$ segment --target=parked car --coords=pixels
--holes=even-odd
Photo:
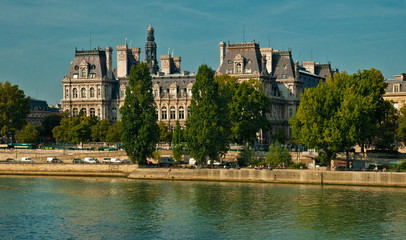
[[[64,163],[60,160],[58,159],[54,159],[50,162],[53,163]]]
[[[98,163],[100,162],[96,159],[91,157],[85,157],[84,159],[84,163],[90,163],[95,164],[93,163]]]
[[[4,161],[7,162],[16,162],[15,159],[12,158],[8,158]]]
[[[58,159],[55,157],[47,157],[47,163],[51,163],[52,161]]]
[[[111,158],[105,158],[101,161],[104,163],[111,163]]]
[[[117,164],[122,162],[118,159],[120,158],[111,158],[111,161],[109,162],[113,163],[117,163]]]
[[[22,157],[21,160],[22,163],[32,163],[35,162],[31,159],[27,157]]]
[[[125,159],[120,162],[123,164],[131,164],[131,161],[127,159]]]
[[[80,159],[75,159],[74,158],[73,163],[84,163],[84,161]]]

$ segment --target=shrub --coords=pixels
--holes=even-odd
[[[239,154],[237,158],[238,165],[242,167],[245,166],[246,166],[251,163],[251,164],[255,164],[253,162],[253,158],[255,151],[249,147],[245,147],[241,149]]]
[[[280,166],[289,166],[293,163],[291,159],[291,156],[288,150],[284,148],[280,147],[279,143],[277,142],[275,142],[271,147],[269,150],[269,152],[266,158],[266,162],[270,165],[270,167],[274,168],[279,165]]]
[[[291,165],[291,168],[296,169],[307,169],[307,167],[305,163],[301,163],[301,162],[299,163],[295,163]]]

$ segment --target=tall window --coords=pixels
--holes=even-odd
[[[78,96],[78,90],[75,88],[73,88],[72,94],[73,92],[72,96],[73,98],[77,98]]]
[[[237,63],[236,66],[236,73],[242,73],[242,67],[241,63]]]
[[[399,85],[394,85],[394,92],[399,92]]]
[[[95,90],[92,86],[90,89],[90,98],[94,98],[95,96]]]
[[[162,112],[161,119],[167,119],[167,108],[166,107],[162,107],[162,111],[160,112]]]
[[[87,89],[83,88],[81,90],[81,98],[86,98],[86,90]]]
[[[95,109],[94,108],[90,108],[90,115],[91,117],[95,117]]]
[[[78,109],[77,108],[73,108],[73,116],[77,116],[78,114]]]
[[[114,108],[112,108],[112,120],[117,120],[117,110],[114,106]]]
[[[170,109],[170,119],[175,119],[176,118],[176,114],[175,107],[172,106]]]
[[[87,78],[87,68],[82,68],[81,71],[81,78]]]
[[[179,108],[179,119],[184,119],[184,107],[182,106],[180,107]]]

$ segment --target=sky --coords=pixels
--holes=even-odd
[[[62,78],[67,74],[70,64],[74,57],[75,50],[111,47],[113,48],[113,67],[116,67],[116,45],[122,45],[126,41],[134,47],[144,48],[147,36],[147,29],[150,23],[154,28],[158,56],[170,52],[182,58],[181,69],[186,71],[197,72],[198,67],[204,63],[217,70],[219,63],[219,42],[241,43],[254,41],[259,43],[261,47],[270,47],[280,50],[291,49],[294,61],[307,61],[311,60],[322,63],[331,62],[332,67],[351,73],[364,69],[374,68],[380,70],[385,77],[390,79],[406,70],[406,0],[275,0],[259,0],[255,1],[239,0],[228,1],[220,0],[213,1],[175,0],[171,1],[157,0],[142,1],[134,0],[79,0],[0,0],[0,82],[8,81],[14,85],[18,85],[27,95],[37,99],[45,100],[50,104],[59,103],[62,98]],[[142,53],[141,60],[146,57]]]

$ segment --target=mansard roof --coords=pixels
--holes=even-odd
[[[79,74],[79,68],[81,64],[86,63],[88,68],[88,73],[96,73],[95,77],[97,78],[101,78],[105,76],[106,74],[106,54],[104,50],[102,49],[94,49],[92,50],[75,50],[75,56],[71,64],[68,72],[67,77],[72,78],[74,74]]]
[[[315,74],[316,74],[321,77],[326,78],[332,76],[332,73],[330,64],[329,63],[327,64],[316,64],[315,67]]]
[[[274,77],[278,78],[282,78],[283,75],[286,75],[286,78],[292,77],[293,78],[295,77],[294,64],[290,50],[286,51],[276,51],[272,53],[272,69],[274,69],[273,74]]]
[[[243,60],[245,65],[249,64],[252,73],[256,72],[261,73],[262,71],[262,67],[261,54],[259,48],[259,44],[254,42],[249,43],[231,44],[229,42],[228,46],[227,51],[222,64],[219,69],[220,73],[226,74],[228,69],[233,69],[233,64],[235,60],[239,59]]]

